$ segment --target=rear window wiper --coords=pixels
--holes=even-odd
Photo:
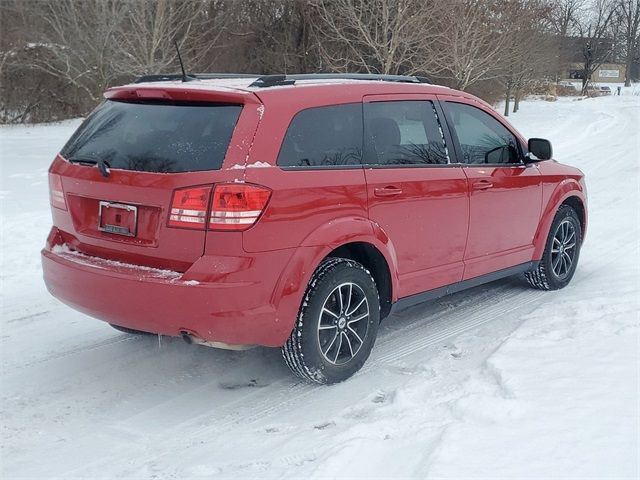
[[[66,159],[71,163],[75,163],[92,165],[96,165],[103,177],[109,177],[110,173],[109,170],[110,166],[108,162],[100,158],[97,159],[92,157],[86,156],[75,156]]]

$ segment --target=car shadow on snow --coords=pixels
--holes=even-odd
[[[243,351],[223,350],[203,346],[186,344],[182,339],[173,337],[159,337],[149,335],[119,344],[119,348],[144,350],[147,354],[143,362],[129,366],[134,370],[140,368],[139,375],[149,375],[149,369],[159,374],[165,373],[188,379],[205,380],[211,388],[229,391],[259,390],[277,383],[283,388],[289,388],[303,382],[294,377],[284,364],[279,348],[258,347]],[[423,331],[436,318],[440,324],[450,324],[471,318],[476,313],[480,314],[487,306],[502,302],[509,306],[514,296],[531,290],[522,276],[514,276],[443,297],[436,300],[416,305],[390,315],[382,323],[372,357],[376,356],[376,348],[392,337],[411,339],[415,336],[415,329],[421,326]]]

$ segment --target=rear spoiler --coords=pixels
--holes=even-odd
[[[193,82],[185,84],[151,85],[139,85],[133,84],[125,86],[110,88],[104,93],[104,97],[111,100],[132,101],[138,102],[148,100],[153,100],[171,102],[208,102],[238,104],[260,104],[261,102],[255,94],[249,91],[222,87],[212,85],[208,88],[203,88]]]

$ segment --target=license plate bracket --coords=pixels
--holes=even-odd
[[[117,202],[99,201],[98,224],[98,230],[102,232],[130,237],[135,237],[137,233],[137,216],[138,210],[136,206]]]

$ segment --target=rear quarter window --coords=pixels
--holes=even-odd
[[[200,104],[132,103],[108,100],[98,107],[85,121],[62,149],[61,154],[65,159],[72,161],[94,161],[101,159],[107,162],[111,168],[162,173],[199,171],[220,169],[242,108],[241,105]]]
[[[360,165],[362,157],[363,124],[362,119],[362,105],[358,103],[310,108],[299,112],[294,116],[288,128],[278,157],[277,164],[283,167],[314,167]]]

